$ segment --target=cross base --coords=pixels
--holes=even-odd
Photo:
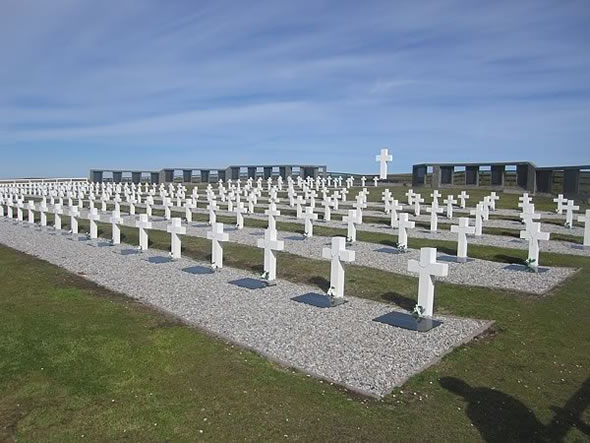
[[[348,302],[344,297],[332,297],[334,296],[327,295],[327,297],[331,307],[335,307],[337,306],[342,305]]]
[[[468,258],[466,257],[456,257],[457,264],[458,263],[466,263],[468,260]]]
[[[408,330],[419,332],[427,332],[434,328],[439,326],[443,322],[427,317],[417,318],[410,314],[394,311],[375,318],[373,321]]]

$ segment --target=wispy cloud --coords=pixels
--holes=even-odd
[[[57,167],[60,173],[81,173],[104,160],[101,153],[117,153],[112,162],[166,164],[169,149],[188,163],[218,164],[237,161],[317,161],[339,170],[373,170],[371,151],[388,144],[396,153],[395,169],[408,170],[411,163],[432,160],[500,160],[514,157],[514,153],[540,163],[590,162],[586,153],[590,116],[590,10],[587,1],[530,0],[483,3],[449,0],[425,3],[380,1],[367,4],[340,2],[213,1],[207,2],[80,2],[73,0],[36,1],[23,0],[0,5],[0,150],[11,166],[0,162],[0,175],[13,174],[23,149],[33,153],[20,168],[22,175]],[[72,156],[72,150],[88,148],[86,157]],[[61,161],[47,163],[48,150]]]

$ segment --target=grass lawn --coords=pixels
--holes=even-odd
[[[161,313],[106,290],[54,266],[4,247],[0,247],[0,423],[0,440],[54,441],[127,439],[137,441],[206,439],[211,440],[349,440],[460,441],[481,439],[508,441],[512,439],[581,441],[588,438],[590,419],[590,380],[590,335],[589,258],[543,254],[542,263],[580,267],[582,271],[544,298],[447,284],[437,285],[436,312],[497,320],[493,332],[459,349],[381,401],[363,398],[271,363],[250,352],[243,351],[186,326]],[[357,266],[347,267],[347,293],[409,308],[415,303],[416,279]],[[330,264],[279,253],[279,277],[326,287]],[[262,251],[247,246],[227,244],[226,264],[256,270],[262,265]],[[183,242],[186,255],[206,259],[209,253],[209,241],[190,237]],[[521,251],[482,247],[473,250],[483,256],[518,255]],[[168,234],[151,232],[152,247],[168,249]],[[129,242],[135,244],[136,229],[122,229]],[[100,225],[107,235],[109,225]]]

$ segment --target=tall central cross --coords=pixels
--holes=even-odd
[[[323,258],[331,259],[330,286],[329,295],[336,299],[342,300],[344,296],[344,284],[345,278],[343,262],[353,262],[355,258],[355,251],[350,250],[346,250],[346,239],[343,237],[333,237],[331,243],[331,248],[323,248],[322,253]]]
[[[229,235],[223,232],[224,228],[223,223],[216,223],[212,225],[212,230],[207,233],[207,239],[212,240],[212,269],[221,269],[223,266],[223,248],[221,242],[228,241],[229,239]]]
[[[380,173],[379,178],[383,180],[387,179],[388,162],[392,162],[393,158],[391,154],[389,154],[388,148],[384,148],[380,150],[380,154],[376,156],[376,161],[380,163]]]
[[[424,315],[428,317],[432,317],[434,304],[434,276],[445,277],[448,275],[448,264],[436,263],[436,248],[421,248],[419,261],[413,260],[408,260],[408,271],[418,273],[419,275],[418,303],[424,310]]]

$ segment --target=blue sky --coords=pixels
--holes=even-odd
[[[381,147],[388,146],[393,154],[392,171],[408,172],[413,163],[436,161],[484,161],[529,160],[541,165],[590,163],[590,1],[547,0],[515,1],[308,1],[138,1],[21,0],[0,2],[0,177],[31,176],[85,176],[91,167],[149,169],[168,167],[224,167],[230,164],[301,163],[327,164],[331,171],[378,172],[375,156]]]

